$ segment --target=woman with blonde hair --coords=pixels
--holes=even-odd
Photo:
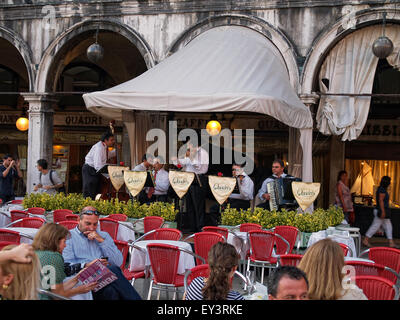
[[[28,261],[24,262],[18,262],[14,259],[9,259],[0,261],[0,300],[38,300],[38,294],[37,290],[40,286],[40,264],[37,256],[33,251],[28,253]],[[18,245],[8,245],[2,249],[2,253],[13,250]]]
[[[66,246],[66,241],[69,236],[69,230],[61,225],[53,223],[48,223],[43,225],[36,234],[32,245],[39,258],[43,272],[48,278],[50,282],[48,290],[65,297],[70,297],[75,295],[87,293],[95,288],[97,284],[96,282],[92,284],[76,286],[78,282],[78,275],[76,275],[70,279],[64,282],[67,276],[64,267],[64,260],[62,254],[63,251]],[[48,299],[50,298],[41,296],[41,299]]]
[[[244,300],[243,296],[238,292],[232,290],[232,278],[237,268],[239,260],[239,256],[234,246],[227,243],[217,242],[210,250],[208,256],[208,261],[210,273],[208,278],[198,277],[191,282],[185,295],[185,300]]]
[[[308,248],[300,262],[298,268],[302,270],[306,273],[309,284],[309,299],[314,300],[368,300],[362,290],[353,283],[346,283],[345,285],[343,280],[345,275],[344,266],[345,266],[343,250],[336,242],[329,239],[324,239],[315,243]]]

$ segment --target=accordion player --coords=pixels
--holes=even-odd
[[[285,177],[276,178],[266,183],[267,192],[270,196],[270,199],[267,201],[269,205],[269,210],[274,210],[278,211],[282,209],[288,209],[286,210],[295,209],[299,206],[298,205],[293,194],[292,187],[292,182],[297,181],[301,181],[301,179],[294,177],[286,175]]]

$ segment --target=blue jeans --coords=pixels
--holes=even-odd
[[[93,292],[93,299],[96,300],[142,300],[140,296],[135,289],[125,277],[121,270],[118,266],[108,266],[109,270],[110,270],[116,275],[118,279],[108,285],[97,292]]]

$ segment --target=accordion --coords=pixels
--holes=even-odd
[[[301,179],[294,177],[287,177],[287,176],[283,178],[279,178],[267,183],[267,192],[270,196],[269,205],[271,210],[279,210],[283,208],[294,208],[298,206],[297,202],[293,194],[292,187],[292,181],[301,181]]]

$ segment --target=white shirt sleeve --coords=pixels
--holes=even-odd
[[[93,154],[94,168],[97,170],[101,169],[105,164],[106,166],[107,160],[106,147],[104,147],[100,142],[95,148]]]
[[[160,170],[157,174],[156,179],[156,183],[155,192],[161,194],[166,194],[168,190],[170,184],[169,179],[168,172],[164,171],[165,170]]]

